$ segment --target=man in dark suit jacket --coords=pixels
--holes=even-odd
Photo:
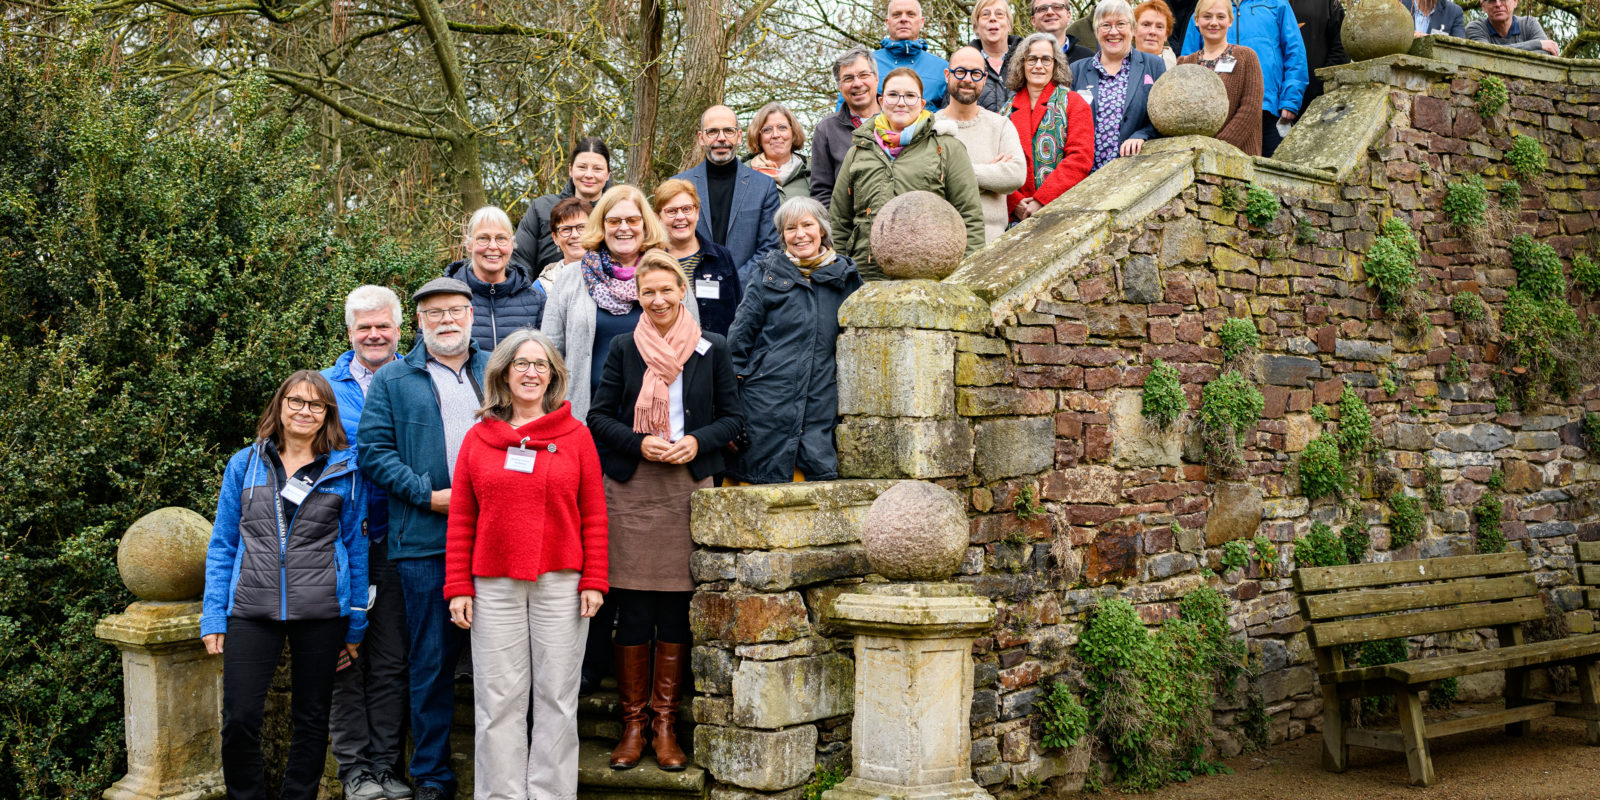
[[[781,201],[776,182],[770,177],[756,171],[736,157],[736,143],[743,132],[733,111],[726,106],[716,105],[704,111],[697,137],[706,158],[701,163],[675,176],[693,183],[703,203],[697,230],[705,238],[725,247],[732,254],[742,286],[746,286],[767,252],[779,247],[779,238],[773,220]]]
[[[1343,3],[1339,0],[1290,0],[1305,48],[1309,74],[1308,85],[1301,104],[1301,112],[1325,91],[1323,80],[1315,74],[1317,69],[1350,62],[1343,48],[1341,34],[1344,18]]]

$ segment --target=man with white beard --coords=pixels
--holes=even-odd
[[[387,552],[400,578],[409,638],[410,723],[414,747],[409,769],[415,788],[415,800],[444,800],[455,797],[457,782],[450,765],[449,733],[453,714],[453,673],[469,634],[451,623],[443,591],[446,522],[456,455],[482,401],[482,379],[489,356],[470,339],[473,321],[470,287],[457,279],[432,279],[413,294],[421,340],[405,358],[379,368],[371,383],[360,421],[360,467],[365,475],[388,494],[390,527]]]

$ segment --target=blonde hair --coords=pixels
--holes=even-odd
[[[1231,23],[1235,18],[1234,10],[1229,0],[1197,0],[1193,15],[1194,19],[1198,22],[1199,15],[1204,10],[1217,3],[1221,3],[1227,12]]]
[[[806,141],[805,134],[797,117],[783,104],[776,102],[770,102],[760,108],[753,117],[747,129],[746,143],[751,153],[762,153],[760,138],[760,130],[772,114],[781,113],[785,118],[791,129],[791,153],[797,153],[802,149]]]
[[[679,261],[664,250],[656,249],[645,252],[636,266],[633,278],[636,286],[647,273],[662,271],[670,272],[675,278],[679,287],[687,290],[687,280]]]
[[[636,187],[628,184],[618,184],[605,191],[590,214],[580,243],[586,251],[597,251],[604,243],[604,221],[606,214],[622,201],[632,201],[639,210],[643,221],[644,236],[641,242],[641,251],[664,247],[667,241],[666,231],[643,192]]]
[[[989,7],[998,5],[1004,12],[1005,17],[1008,23],[1014,26],[1015,22],[1013,11],[1008,0],[979,0],[974,5],[970,17],[975,36],[980,22],[980,14]]]
[[[494,350],[485,369],[483,385],[484,395],[483,404],[476,414],[478,418],[492,418],[510,423],[513,412],[513,398],[509,385],[510,367],[522,345],[531,342],[539,344],[545,351],[545,358],[551,365],[541,406],[543,412],[549,413],[557,409],[565,399],[568,380],[568,373],[562,355],[548,336],[533,327],[522,327],[507,335]]]

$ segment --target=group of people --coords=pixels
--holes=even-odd
[[[1156,135],[1144,110],[1150,88],[1168,67],[1191,62],[1217,71],[1229,91],[1230,118],[1218,136],[1248,153],[1269,152],[1317,87],[1306,68],[1341,61],[1337,0],[1100,0],[1087,26],[1076,25],[1064,0],[1033,0],[1031,36],[1017,37],[1006,0],[978,0],[971,15],[976,39],[943,59],[927,52],[917,0],[891,0],[880,50],[850,49],[832,63],[840,105],[806,136],[790,109],[771,102],[743,127],[725,105],[705,110],[696,136],[704,161],[646,192],[612,180],[612,154],[599,138],[575,143],[564,190],[535,199],[517,225],[498,207],[478,208],[463,225],[462,258],[412,293],[418,341],[407,355],[397,353],[406,315],[393,289],[368,284],[349,293],[343,315],[350,347],[330,368],[291,373],[265,404],[252,441],[227,463],[208,554],[201,630],[207,651],[224,659],[223,768],[230,798],[265,797],[260,734],[266,695],[284,645],[292,652],[292,736],[281,797],[315,798],[329,740],[349,800],[437,800],[455,795],[449,743],[458,660],[468,650],[474,694],[478,798],[575,798],[577,785],[576,699],[615,674],[623,726],[610,766],[633,769],[649,750],[664,771],[687,766],[676,732],[690,649],[689,495],[703,487],[837,478],[835,350],[840,306],[866,280],[881,279],[869,238],[874,213],[900,193],[927,189],[948,199],[966,221],[969,253]],[[1512,15],[1517,0],[1485,0],[1488,18],[1466,27],[1499,43],[1554,52],[1535,20]],[[1411,0],[1419,35],[1461,27],[1461,11],[1449,0]]]

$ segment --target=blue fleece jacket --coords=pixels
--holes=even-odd
[[[1288,0],[1243,0],[1236,6],[1234,23],[1228,31],[1227,41],[1249,47],[1257,54],[1263,80],[1263,111],[1277,116],[1283,109],[1299,113],[1310,76],[1304,42],[1299,31],[1299,23]],[[1184,42],[1182,56],[1201,50],[1203,42],[1196,25],[1191,18]]]
[[[226,633],[228,619],[233,610],[245,548],[241,539],[242,495],[245,487],[274,484],[273,464],[263,457],[261,447],[254,443],[236,453],[227,464],[219,497],[212,536],[208,545],[200,634]],[[353,447],[330,452],[321,476],[310,490],[340,495],[339,535],[334,543],[335,590],[340,616],[349,619],[346,642],[361,643],[367,625],[366,612],[368,597],[368,541],[364,528],[367,508],[365,482],[361,480]],[[280,577],[281,617],[294,618],[294,610],[289,608],[290,581],[305,572],[285,569]],[[288,545],[295,545],[293,518],[284,522],[289,526]],[[279,559],[287,561],[289,554],[280,546]]]
[[[354,351],[346,351],[332,367],[322,370],[321,374],[330,381],[338,404],[340,421],[350,445],[359,449],[358,431],[360,417],[364,406],[365,396],[358,381],[351,372],[350,365],[355,356]],[[387,494],[380,488],[374,485],[363,475],[361,479],[367,483],[368,512],[367,525],[369,541],[376,546],[386,542],[388,524]]]

